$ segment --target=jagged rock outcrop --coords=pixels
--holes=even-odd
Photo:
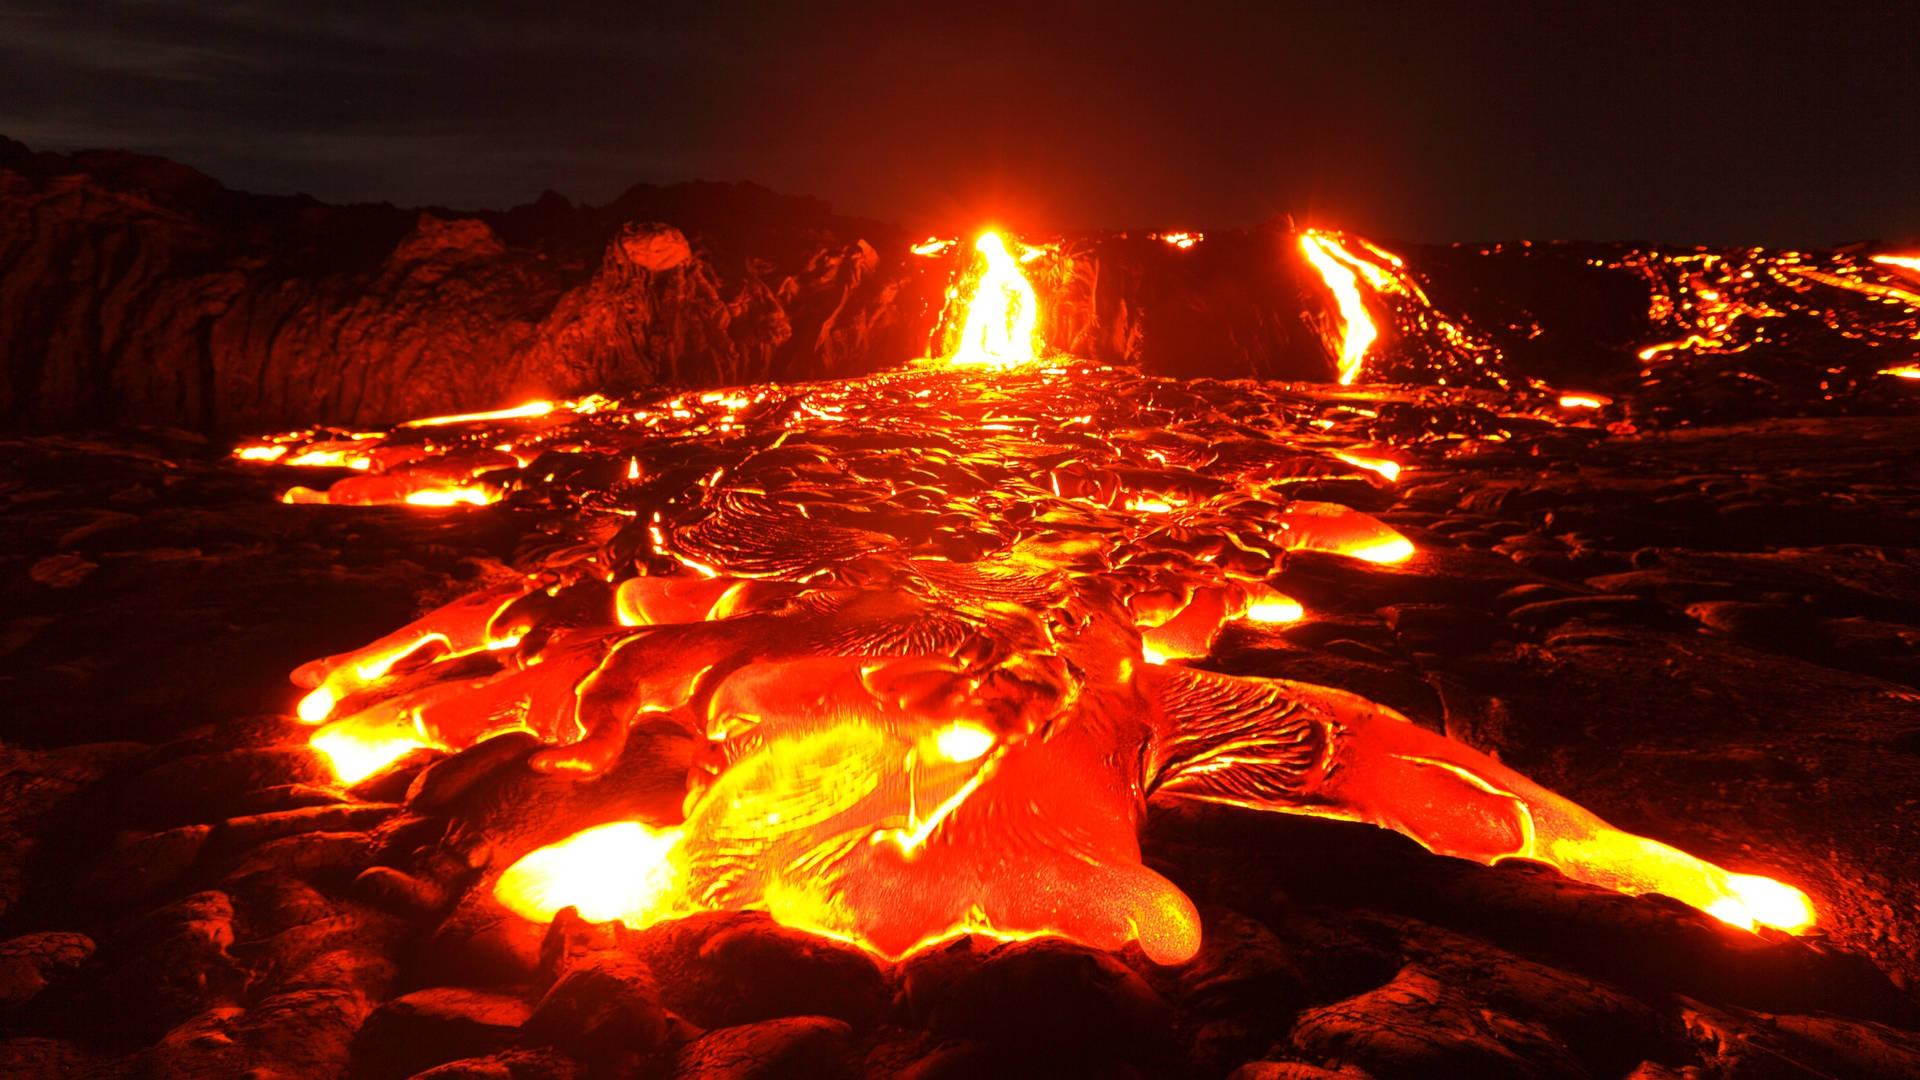
[[[304,197],[263,197],[233,192],[181,165],[126,153],[38,154],[8,142],[0,148],[0,424],[32,428],[152,422],[206,430],[250,430],[315,423],[374,425],[414,416],[659,383],[732,383],[860,372],[906,359],[924,348],[945,282],[914,262],[898,229],[832,215],[824,203],[780,197],[748,185],[638,186],[605,208],[576,208],[556,195],[505,213],[467,214],[377,206],[330,207]]]

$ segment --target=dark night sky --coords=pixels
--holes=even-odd
[[[818,4],[770,5],[368,0],[145,0],[0,0],[0,131],[39,149],[123,147],[170,155],[241,189],[480,208],[525,202],[549,186],[582,201],[604,201],[635,180],[743,179],[828,199],[845,212],[955,230],[992,218],[1027,227],[1234,225],[1289,211],[1305,219],[1402,239],[1584,238],[1799,245],[1920,234],[1920,4],[1280,4]]]

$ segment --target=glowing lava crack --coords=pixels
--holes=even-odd
[[[680,824],[607,823],[528,855],[497,877],[495,895],[524,916],[549,919],[562,906],[637,924],[708,909],[751,909],[894,956],[954,933],[1059,934],[1111,949],[1136,940],[1155,961],[1180,962],[1199,948],[1199,917],[1176,885],[1142,865],[1137,836],[1150,797],[1185,798],[1379,824],[1443,853],[1488,863],[1524,857],[1624,893],[1663,892],[1738,925],[1806,926],[1813,914],[1797,889],[1724,870],[1655,841],[1624,833],[1484,756],[1351,693],[1309,684],[1211,674],[1176,662],[1208,656],[1227,623],[1299,620],[1303,608],[1267,581],[1292,551],[1323,551],[1393,567],[1417,556],[1405,536],[1355,508],[1290,496],[1297,483],[1390,485],[1402,466],[1324,416],[1326,401],[1268,384],[1185,384],[1108,368],[1031,361],[1033,294],[998,241],[982,242],[995,308],[970,312],[966,341],[988,360],[801,387],[765,386],[622,404],[596,398],[402,426],[384,434],[300,432],[236,450],[243,460],[290,463],[316,454],[357,470],[312,501],[427,505],[499,501],[548,521],[551,536],[519,580],[463,598],[359,650],[302,666],[302,715],[346,782],[368,775],[415,746],[455,750],[518,729],[546,742],[533,767],[588,778],[608,772],[639,721],[676,723],[699,742]]]

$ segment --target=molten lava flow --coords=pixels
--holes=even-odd
[[[1035,292],[999,236],[989,231],[981,236],[974,247],[986,258],[987,268],[979,280],[967,314],[958,348],[950,359],[954,364],[986,364],[1005,368],[1030,362],[1036,358],[1034,343],[1038,317],[1038,302]]]
[[[1804,892],[1780,882],[1760,875],[1728,874],[1728,885],[1733,894],[1733,903],[1718,902],[1707,909],[1709,913],[1731,924],[1750,930],[1757,926],[1767,926],[1793,933],[1803,933],[1813,928],[1817,919],[1811,902]]]
[[[1148,797],[1182,798],[1381,824],[1440,852],[1486,863],[1524,857],[1624,893],[1665,893],[1740,925],[1802,926],[1812,910],[1791,886],[1735,873],[1614,827],[1490,759],[1363,698],[1328,687],[1206,671],[1221,635],[1260,635],[1312,616],[1282,590],[1290,565],[1381,586],[1417,553],[1407,536],[1356,506],[1294,497],[1302,488],[1371,506],[1419,446],[1377,443],[1386,403],[1435,418],[1471,414],[1489,439],[1519,429],[1465,395],[1374,387],[1316,411],[1287,387],[1177,382],[1084,363],[986,369],[1031,342],[1032,294],[1004,245],[990,235],[978,245],[988,264],[966,338],[987,360],[815,384],[694,393],[409,426],[374,435],[315,430],[258,441],[284,453],[244,458],[262,469],[343,442],[370,464],[312,495],[330,507],[407,504],[423,493],[463,508],[470,489],[504,501],[492,514],[540,533],[513,576],[441,607],[361,648],[301,666],[299,715],[345,785],[365,780],[400,759],[462,750],[511,731],[539,739],[529,768],[590,782],[666,739],[693,747],[677,827],[608,821],[518,860],[491,884],[501,904],[539,920],[566,906],[639,925],[701,911],[753,909],[894,958],[954,934],[1062,935],[1101,949],[1136,943],[1156,962],[1184,961],[1199,949],[1199,913],[1177,886],[1143,863],[1138,839]],[[1359,244],[1316,249],[1349,280],[1406,300],[1417,287],[1390,255]]]
[[[546,416],[556,408],[552,401],[537,400],[515,407],[487,412],[442,416],[408,421],[400,426],[413,428],[451,425],[494,420]]]
[[[1637,352],[1638,358],[1643,361],[1650,361],[1665,353],[1678,350],[1690,351],[1695,350],[1719,350],[1726,346],[1727,342],[1721,339],[1697,334],[1690,334],[1686,337],[1676,341],[1657,343],[1644,347]]]
[[[1513,390],[1501,350],[1488,335],[1474,328],[1463,316],[1446,316],[1434,305],[1418,277],[1400,257],[1360,237],[1311,228],[1299,234],[1300,250],[1334,296],[1339,315],[1339,335],[1327,334],[1341,384],[1351,384],[1365,374],[1377,379],[1396,366],[1414,379],[1445,385],[1484,385]],[[1388,326],[1394,331],[1390,349],[1383,350],[1382,336]]]
[[[1872,257],[1872,261],[1878,264],[1890,266],[1911,271],[1920,272],[1920,256],[1909,256],[1877,255]]]
[[[596,922],[619,920],[639,928],[676,913],[668,904],[674,886],[673,850],[681,835],[681,829],[656,829],[628,820],[592,827],[556,844],[537,850],[517,861],[495,882],[494,895],[510,910],[530,920],[549,921],[564,907],[576,907],[583,918]]]
[[[1325,551],[1377,563],[1399,563],[1415,555],[1413,544],[1389,526],[1368,515],[1338,504],[1295,500],[1281,510],[1278,541],[1287,549]]]
[[[1335,451],[1334,456],[1346,462],[1374,472],[1390,482],[1398,481],[1402,466],[1390,459],[1375,457],[1340,451]]]
[[[1337,364],[1338,382],[1349,386],[1358,378],[1367,351],[1377,336],[1378,332],[1362,300],[1356,275],[1335,252],[1343,253],[1334,238],[1309,230],[1301,235],[1300,246],[1305,256],[1318,272],[1335,297],[1342,324],[1341,348]]]
[[[1879,370],[1879,374],[1906,379],[1920,379],[1920,364],[1910,364]]]
[[[1563,408],[1581,408],[1594,409],[1601,408],[1611,403],[1611,398],[1601,395],[1585,393],[1569,393],[1560,395],[1557,403]]]
[[[406,495],[404,500],[408,505],[437,506],[469,505],[480,506],[496,502],[501,498],[501,493],[476,485],[467,485],[448,488],[438,488],[415,491]]]
[[[352,785],[384,768],[411,751],[429,745],[405,721],[386,725],[339,725],[316,734],[310,744],[325,755],[338,778],[344,785]]]
[[[1749,392],[1764,392],[1795,376],[1790,367],[1782,371],[1784,357],[1824,356],[1818,372],[1806,371],[1808,389],[1828,401],[1864,382],[1866,371],[1879,370],[1884,348],[1908,349],[1920,336],[1920,297],[1907,256],[1860,256],[1845,252],[1812,253],[1755,249],[1724,251],[1647,249],[1593,265],[1635,273],[1645,281],[1650,295],[1647,319],[1662,339],[1638,349],[1643,385],[1688,378],[1689,370],[1723,373],[1744,381]],[[1711,358],[1746,355],[1729,372]]]
[[[1173,247],[1183,250],[1188,250],[1204,240],[1204,234],[1196,232],[1171,232],[1157,235],[1157,239]]]

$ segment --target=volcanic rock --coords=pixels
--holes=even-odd
[[[438,1064],[462,1058],[480,1056],[507,1046],[532,1013],[530,1007],[519,998],[475,990],[444,987],[417,991],[389,1001],[369,1015],[353,1041],[353,1073],[364,1080],[400,1080]]]
[[[80,967],[95,951],[95,943],[84,934],[53,931],[25,935],[0,942],[0,1009],[16,1008],[32,1000],[51,982]]]
[[[645,1057],[658,1049],[667,1034],[667,1022],[659,988],[646,964],[617,950],[605,950],[570,965],[538,1003],[525,1026],[527,1036],[561,1046],[578,1057],[593,1060],[607,1060],[624,1053]]]
[[[1353,1067],[1330,1069],[1299,1062],[1258,1061],[1248,1063],[1230,1073],[1227,1080],[1373,1080],[1365,1072]]]
[[[634,946],[659,982],[663,999],[672,1011],[703,1027],[725,1027],[792,1016],[825,1015],[861,1028],[874,1023],[886,1009],[889,993],[886,977],[870,955],[830,940],[781,927],[762,914],[716,912],[658,925],[631,937]]]
[[[1171,1019],[1168,1005],[1140,976],[1112,957],[1055,938],[1003,944],[982,953],[967,939],[912,957],[902,966],[906,997],[911,1012],[934,1031],[1008,1048],[1068,1055],[1136,1057],[1164,1051]]]
[[[15,150],[0,159],[0,328],[20,362],[0,388],[0,413],[9,423],[39,426],[104,421],[256,428],[322,421],[359,425],[661,381],[749,381],[839,372],[910,358],[925,345],[929,304],[946,284],[908,264],[906,237],[893,227],[833,216],[823,204],[779,197],[747,185],[636,186],[607,208],[545,204],[497,214],[465,215],[244,195],[171,163],[126,154],[32,155]],[[46,574],[61,582],[85,573],[71,560]]]
[[[673,1074],[676,1080],[802,1080],[852,1075],[846,1056],[850,1046],[851,1029],[844,1021],[821,1016],[795,1016],[714,1030],[681,1049]]]
[[[464,897],[422,945],[414,961],[422,977],[446,984],[491,987],[519,985],[533,981],[540,966],[542,944],[548,929],[512,913],[487,894],[477,890]]]
[[[189,756],[159,764],[127,782],[118,795],[127,817],[158,825],[178,825],[223,821],[243,809],[243,801],[259,790],[291,783],[318,783],[331,779],[331,771],[320,753],[302,745],[237,749]]]
[[[207,892],[191,895],[145,916],[103,945],[100,959],[107,967],[100,988],[126,1024],[145,1031],[163,1029],[193,1015],[240,1000],[248,979],[248,971],[228,950],[236,941],[232,900],[225,893]]]
[[[190,825],[151,834],[124,833],[80,878],[81,895],[87,897],[90,904],[135,905],[152,898],[156,893],[182,876],[199,858],[214,827],[207,825]]]
[[[1379,1080],[1415,1080],[1436,1075],[1469,1075],[1496,1080],[1580,1076],[1584,1070],[1545,1031],[1515,1018],[1475,1006],[1429,972],[1410,966],[1384,987],[1352,999],[1305,1012],[1296,1025],[1291,1039],[1304,1053],[1323,1060],[1355,1063]]]
[[[522,762],[538,746],[538,739],[530,733],[515,731],[499,735],[437,762],[419,774],[414,780],[407,793],[407,803],[412,812],[429,814],[449,808],[467,792],[493,772]]]
[[[416,1074],[413,1080],[573,1080],[584,1073],[585,1065],[557,1051],[542,1049],[519,1049],[445,1063]]]

